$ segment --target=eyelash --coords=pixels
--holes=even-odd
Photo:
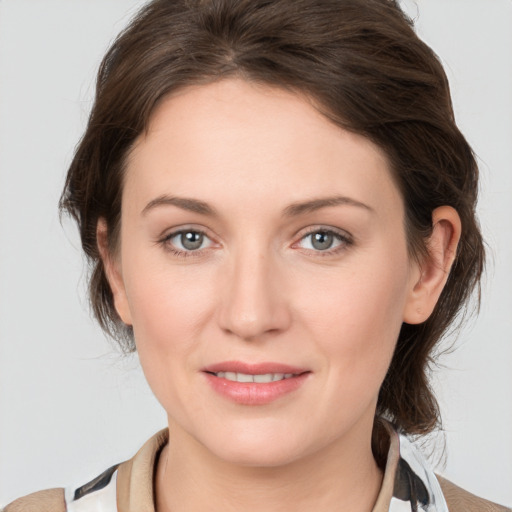
[[[208,239],[209,238],[205,231],[198,229],[194,229],[191,228],[187,229],[181,229],[170,233],[158,242],[163,245],[166,250],[170,252],[175,256],[182,258],[195,257],[201,256],[205,249],[191,250],[183,250],[175,248],[171,245],[170,240],[174,238],[179,235],[182,235],[186,233],[193,233],[201,235]]]
[[[300,237],[298,242],[293,243],[295,245],[304,240],[309,236],[319,233],[327,235],[332,235],[340,244],[333,249],[328,249],[324,251],[307,249],[307,251],[315,252],[315,256],[326,257],[335,255],[345,250],[353,244],[353,239],[346,233],[342,233],[331,228],[313,227]],[[170,233],[157,242],[165,247],[166,250],[170,252],[175,256],[182,258],[195,257],[201,256],[206,249],[186,250],[177,249],[170,244],[170,240],[180,235],[187,233],[193,233],[201,235],[209,239],[205,231],[198,229],[181,229]]]
[[[351,236],[347,233],[338,231],[331,228],[313,227],[304,234],[301,237],[294,245],[304,240],[308,237],[314,234],[321,233],[327,235],[332,235],[340,244],[333,249],[328,249],[324,251],[316,250],[312,250],[308,249],[308,251],[314,252],[315,256],[326,257],[332,256],[336,255],[345,250],[353,244],[353,240]]]

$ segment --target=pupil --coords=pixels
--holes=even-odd
[[[193,250],[197,249],[202,245],[203,239],[203,235],[199,233],[195,232],[185,232],[187,233],[182,233],[181,238],[181,242],[184,248],[189,250]]]
[[[313,235],[312,245],[315,249],[322,250],[328,249],[332,246],[333,240],[333,235],[329,233],[323,232],[318,232]]]

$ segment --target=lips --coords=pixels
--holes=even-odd
[[[220,395],[238,404],[245,405],[265,405],[281,398],[298,389],[307,379],[311,373],[308,369],[273,362],[252,364],[235,361],[227,361],[207,366],[202,370],[210,386]]]
[[[230,381],[234,382],[251,383],[249,382],[262,383],[268,383],[294,377],[296,374],[289,373],[285,374],[281,373],[277,373],[255,374],[256,375],[242,373],[230,372],[219,372],[214,374],[219,378],[224,378]]]

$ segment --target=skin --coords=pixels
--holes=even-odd
[[[392,178],[385,154],[369,140],[338,128],[319,113],[307,99],[297,94],[232,79],[183,90],[166,99],[155,111],[147,133],[140,136],[128,159],[122,203],[121,239],[117,254],[108,254],[105,222],[98,223],[98,240],[120,317],[133,327],[141,364],[152,390],[168,414],[170,441],[159,459],[156,482],[157,508],[159,512],[193,510],[330,510],[370,511],[377,497],[383,476],[371,453],[371,433],[379,388],[388,368],[402,322],[417,323],[428,318],[445,283],[460,233],[460,220],[450,207],[436,209],[429,257],[419,263],[407,253],[402,197]],[[267,405],[240,405],[216,393],[207,383],[202,367],[229,359],[255,363],[271,361],[307,368],[310,373],[300,388]],[[334,197],[349,198],[343,202],[288,216],[283,213],[293,204]],[[177,230],[204,231],[203,245],[184,256],[172,250],[187,251]],[[205,214],[170,202],[169,196],[206,202],[217,214]],[[333,231],[333,245],[326,250],[313,244],[311,233]]]

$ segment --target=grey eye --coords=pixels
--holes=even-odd
[[[184,249],[189,250],[195,250],[199,249],[202,245],[204,241],[204,235],[201,233],[193,231],[188,231],[186,232],[182,232],[179,236],[179,241]]]
[[[334,241],[334,237],[332,233],[320,231],[321,232],[316,232],[309,235],[311,238],[311,244],[314,249],[322,251],[328,249],[332,247]]]
[[[342,248],[351,244],[350,240],[343,235],[338,233],[333,230],[325,229],[321,229],[310,232],[302,237],[299,243],[299,246],[310,251],[329,254],[333,253]]]
[[[210,248],[215,244],[203,231],[189,228],[191,229],[183,229],[172,232],[162,240],[163,246],[172,253],[177,256],[183,257],[193,255],[197,255],[202,254],[202,251]]]

